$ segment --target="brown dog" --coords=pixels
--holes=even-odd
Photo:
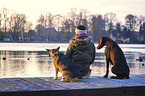
[[[115,79],[129,79],[129,68],[126,61],[125,57],[121,49],[117,44],[117,43],[110,39],[111,38],[105,37],[101,37],[99,40],[99,45],[98,43],[97,49],[101,49],[102,47],[106,45],[105,51],[106,63],[106,74],[102,77],[106,78],[108,77],[109,69],[109,64],[110,62],[113,66],[111,72],[112,70],[112,74],[113,73],[117,76],[113,76],[110,78]]]
[[[46,49],[49,53],[53,60],[54,68],[55,66],[55,74],[56,72],[54,80],[55,79],[56,80],[58,76],[58,72],[59,70],[62,74],[62,78],[61,81],[72,82],[76,82],[78,80],[79,76],[79,74],[80,74],[78,69],[77,68],[67,56],[66,56],[61,52],[59,52],[59,48],[61,47],[56,48],[58,49]]]

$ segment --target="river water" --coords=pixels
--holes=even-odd
[[[0,59],[1,57],[0,64],[0,78],[9,78],[14,77],[12,78],[19,77],[53,77],[55,72],[54,71],[54,67],[52,63],[52,59],[51,58],[46,50],[48,48],[58,48],[56,47],[60,46],[60,51],[64,52],[65,53],[67,46],[68,48],[68,43],[0,43]],[[145,61],[140,62],[135,59],[137,59],[141,56],[144,60],[145,58],[145,45],[143,44],[119,44],[124,53],[128,64],[130,69],[130,74],[144,74],[145,72]],[[104,51],[105,47],[101,48],[103,49],[98,50],[96,49],[96,53],[95,62],[91,65],[92,73],[91,75],[94,76],[103,76],[105,73],[105,60]],[[109,76],[113,75],[110,71]],[[95,44],[96,48],[97,46],[99,44]],[[110,66],[110,70],[111,70],[111,64]],[[61,76],[60,72],[59,75],[60,76]]]

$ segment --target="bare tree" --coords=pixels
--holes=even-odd
[[[145,38],[144,33],[143,25],[145,22],[145,17],[143,16],[139,16],[138,18],[139,24],[139,28],[140,26],[139,31],[140,37],[139,35],[140,41],[143,41],[143,38]]]
[[[66,19],[63,23],[64,27],[62,28],[64,28],[64,32],[70,32],[70,24],[69,20]]]
[[[80,25],[85,22],[83,22],[84,19],[87,20],[88,15],[87,17],[88,11],[87,10],[81,9],[80,9],[78,14],[77,15],[77,25]],[[87,26],[86,25],[86,27],[87,27]]]
[[[50,28],[54,27],[53,21],[54,17],[54,15],[50,13],[47,14],[48,22],[48,27],[52,27]]]
[[[142,36],[142,32],[141,32],[143,29],[143,23],[145,23],[145,17],[143,16],[139,16],[138,19],[140,29],[139,30],[139,31]]]
[[[93,16],[92,21],[92,30],[93,34],[92,32],[93,35],[92,36],[94,41],[98,41],[101,36],[106,34],[104,34],[105,25],[105,21],[102,17],[102,15],[98,15],[97,17],[95,16]]]
[[[77,12],[76,13],[77,9],[75,8],[71,8],[71,10],[69,14],[68,12],[68,16],[70,23],[70,28],[71,32],[75,32],[76,24]]]
[[[143,40],[145,44],[145,23],[143,23],[143,30],[144,40]]]
[[[44,15],[42,14],[38,17],[40,18],[36,21],[40,23],[38,24],[40,24],[44,27],[48,26],[46,24],[47,22],[45,21],[47,21]]]
[[[14,32],[18,35],[16,36],[20,36],[19,40],[20,39],[23,40],[23,34],[25,31],[25,26],[26,28],[25,24],[27,23],[25,14],[20,14],[14,13],[15,14],[11,15],[10,19],[12,20],[10,21],[12,30]]]
[[[69,25],[70,23],[70,28],[71,32],[75,32],[75,29],[77,25],[85,24],[86,27],[88,27],[88,24],[86,24],[88,20],[88,15],[87,17],[88,11],[83,9],[80,9],[78,12],[76,8],[72,8],[68,14],[68,21],[70,22]]]
[[[59,33],[61,26],[62,28],[63,20],[63,16],[59,14],[56,14],[55,17],[55,21],[54,19],[55,24],[54,22],[55,27]]]
[[[3,36],[2,31],[2,15],[0,11],[0,39],[1,41]]]
[[[9,10],[7,8],[3,8],[2,11],[2,16],[3,14],[2,18],[3,22],[2,20],[3,24],[3,29],[5,33],[4,37],[6,38],[7,26],[9,25],[7,24],[9,17],[8,19]]]
[[[145,17],[141,15],[141,16],[138,17],[139,24],[140,26],[144,24],[142,23],[145,23]]]
[[[55,16],[52,14],[48,12],[49,13],[43,14],[40,15],[38,20],[37,21],[38,23],[42,25],[42,26],[46,28],[49,27],[53,27],[54,23],[53,25],[53,20]]]
[[[106,30],[109,31],[109,36],[110,34],[113,30],[113,26],[114,28],[113,23],[115,23],[116,20],[117,22],[116,14],[112,12],[108,13],[107,12],[104,16],[104,18],[106,22]]]
[[[1,32],[2,22],[2,14],[0,12],[0,30]]]
[[[128,14],[125,18],[126,21],[125,24],[127,28],[130,32],[130,42],[133,43],[133,33],[137,27],[138,23],[138,19],[137,16],[131,15],[133,14]]]
[[[116,35],[116,41],[117,39],[118,41],[121,36],[121,25],[118,21],[116,24],[116,31],[115,29],[116,33],[115,31]]]
[[[32,30],[32,24],[33,26],[32,22],[28,22],[28,20],[25,25],[25,32],[29,32],[27,31]]]
[[[136,27],[138,19],[137,16],[131,15],[133,14],[128,14],[125,18],[126,22],[125,23],[126,26],[129,30],[134,31],[137,27],[137,25]]]

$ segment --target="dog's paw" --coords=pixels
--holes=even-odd
[[[55,80],[57,80],[57,77],[52,78]]]
[[[63,78],[59,81],[63,82],[66,82],[65,78]]]
[[[103,78],[107,78],[108,76],[109,75],[104,75]]]

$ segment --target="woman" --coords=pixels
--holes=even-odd
[[[95,47],[93,42],[91,42],[91,38],[89,38],[88,34],[87,36],[87,31],[85,26],[81,25],[79,27],[78,25],[75,31],[76,34],[75,35],[70,41],[70,43],[68,47],[66,52],[66,56],[68,56],[77,67],[80,71],[80,78],[85,79],[83,78],[88,78],[91,74],[91,72],[90,65],[94,62],[95,58]]]

